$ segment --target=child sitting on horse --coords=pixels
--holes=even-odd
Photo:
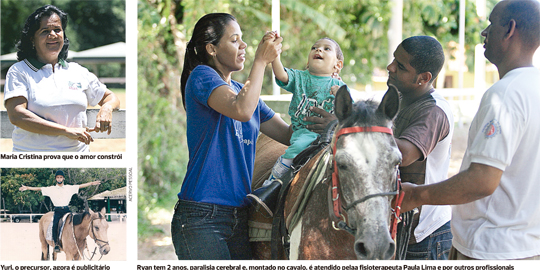
[[[293,93],[288,112],[291,118],[292,136],[290,140],[290,145],[282,156],[278,159],[273,167],[270,177],[264,182],[262,187],[247,195],[249,199],[256,201],[273,217],[274,206],[283,183],[281,179],[290,169],[294,158],[318,138],[318,134],[305,128],[312,122],[305,121],[305,117],[313,116],[310,108],[316,107],[333,114],[335,93],[339,87],[346,84],[337,76],[343,67],[344,59],[339,43],[326,37],[315,42],[310,51],[306,70],[296,70],[283,67],[279,56],[271,63],[276,79],[277,84],[284,89]],[[278,34],[274,31],[274,38],[278,38]]]

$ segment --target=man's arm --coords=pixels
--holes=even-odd
[[[90,182],[79,185],[79,188],[83,188],[87,187],[91,185],[98,185],[102,182],[100,181],[92,181],[94,182]]]
[[[487,165],[476,163],[472,163],[468,169],[444,181],[435,184],[427,185],[416,185],[409,183],[402,183],[402,191],[406,193],[401,207],[403,213],[422,205],[455,205],[468,203],[485,197],[491,195],[499,185],[503,171]]]
[[[402,155],[402,159],[400,167],[406,167],[418,160],[422,157],[422,154],[418,147],[413,144],[407,140],[403,139],[396,138],[395,140],[400,151]]]
[[[37,191],[41,191],[42,187],[30,187],[23,185],[19,188],[19,191],[24,191],[28,190]]]
[[[449,136],[450,130],[450,123],[447,115],[442,108],[435,106],[435,107],[422,110],[417,112],[407,125],[405,129],[400,131],[399,138],[394,138],[402,155],[402,161],[400,167],[406,167],[419,160],[424,160],[435,148],[441,141]]]

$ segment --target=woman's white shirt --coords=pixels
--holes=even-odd
[[[27,109],[46,120],[70,127],[87,127],[86,109],[88,105],[95,106],[101,101],[107,89],[105,85],[100,82],[96,76],[83,67],[76,63],[68,63],[62,60],[56,65],[53,72],[52,65],[41,63],[34,59],[26,59],[13,65],[6,74],[5,95],[4,100],[21,96],[27,99]],[[13,151],[38,151],[85,152],[89,151],[89,146],[81,142],[62,136],[51,136],[31,132],[15,127],[12,137],[13,143]]]

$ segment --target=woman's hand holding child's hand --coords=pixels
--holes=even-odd
[[[263,37],[262,41],[259,44],[255,56],[255,61],[259,60],[264,61],[265,65],[271,63],[281,52],[283,38],[278,35],[276,31],[272,31],[266,33]]]

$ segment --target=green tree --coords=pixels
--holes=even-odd
[[[179,5],[167,5],[168,9],[144,1],[139,3],[139,19],[138,26],[139,36],[138,45],[139,49],[138,72],[139,84],[138,107],[139,134],[138,147],[139,180],[138,191],[138,215],[140,232],[151,227],[147,214],[157,205],[163,205],[174,201],[175,194],[181,185],[187,162],[187,152],[185,124],[185,117],[179,92],[180,83],[179,79],[181,50],[177,49],[175,40],[181,38],[174,34],[177,30],[174,15]]]
[[[23,1],[11,0],[1,0],[0,5],[0,13],[2,30],[0,40],[0,53],[5,54],[17,51],[16,44],[20,38],[21,31],[23,28],[26,18],[34,12],[37,8],[47,4],[51,4],[56,6],[68,14],[68,25],[64,31],[70,42],[69,50],[74,51],[80,51],[117,42],[125,42],[125,0],[118,0],[96,1],[87,0],[83,1],[65,0],[27,0]],[[125,76],[125,70],[124,66],[118,63],[96,65],[98,70],[94,70],[95,66],[86,66],[90,71],[98,74],[103,77],[120,77]],[[6,69],[1,72],[6,72]]]
[[[49,198],[42,196],[41,192],[29,191],[20,192],[19,188],[23,185],[37,187],[45,187],[55,185],[55,174],[58,168],[3,168],[1,171],[1,190],[3,203],[5,203],[5,208],[14,213],[20,212],[22,210],[28,210],[35,213],[46,212],[51,211],[53,206]],[[74,196],[69,204],[76,209],[84,209],[87,199],[96,194],[108,190],[112,190],[126,186],[126,170],[122,168],[59,168],[65,172],[65,183],[72,185],[82,184],[98,180],[102,182],[99,186],[92,186],[79,190],[78,196]]]
[[[144,235],[146,227],[152,233],[148,216],[152,211],[163,207],[170,210],[175,200],[175,194],[180,190],[188,159],[185,135],[185,117],[180,95],[180,80],[186,43],[190,38],[196,21],[205,14],[213,12],[225,12],[233,14],[237,19],[243,32],[243,39],[247,44],[245,70],[233,74],[233,79],[242,82],[246,80],[250,70],[257,45],[265,32],[271,30],[271,0],[206,0],[202,3],[194,0],[139,0],[138,12],[139,94],[138,112],[139,126],[138,156],[139,176],[138,194],[139,206],[139,229]],[[385,72],[388,61],[388,48],[387,33],[391,16],[391,0],[281,0],[281,34],[284,38],[282,60],[285,67],[304,69],[310,47],[315,41],[323,37],[330,37],[339,43],[345,55],[345,65],[340,75],[348,85],[369,83],[375,70]],[[414,35],[433,35],[441,42],[447,53],[452,50],[451,41],[458,42],[459,0],[418,0],[412,1],[404,0],[403,21],[403,38]],[[480,32],[487,24],[476,15],[474,1],[467,1],[466,18],[467,31],[466,42],[467,63],[472,67],[473,46],[482,41]],[[262,94],[270,94],[272,77],[271,69],[267,67]],[[489,11],[497,0],[488,0]]]
[[[125,41],[125,0],[119,0],[101,1],[43,0],[28,0],[24,1],[12,0],[1,0],[0,4],[1,14],[1,54],[6,54],[16,51],[15,44],[19,40],[26,18],[38,8],[47,4],[51,4],[56,6],[64,11],[68,14],[68,25],[65,30],[66,34],[70,41],[70,50],[78,51],[109,44],[121,41]]]

